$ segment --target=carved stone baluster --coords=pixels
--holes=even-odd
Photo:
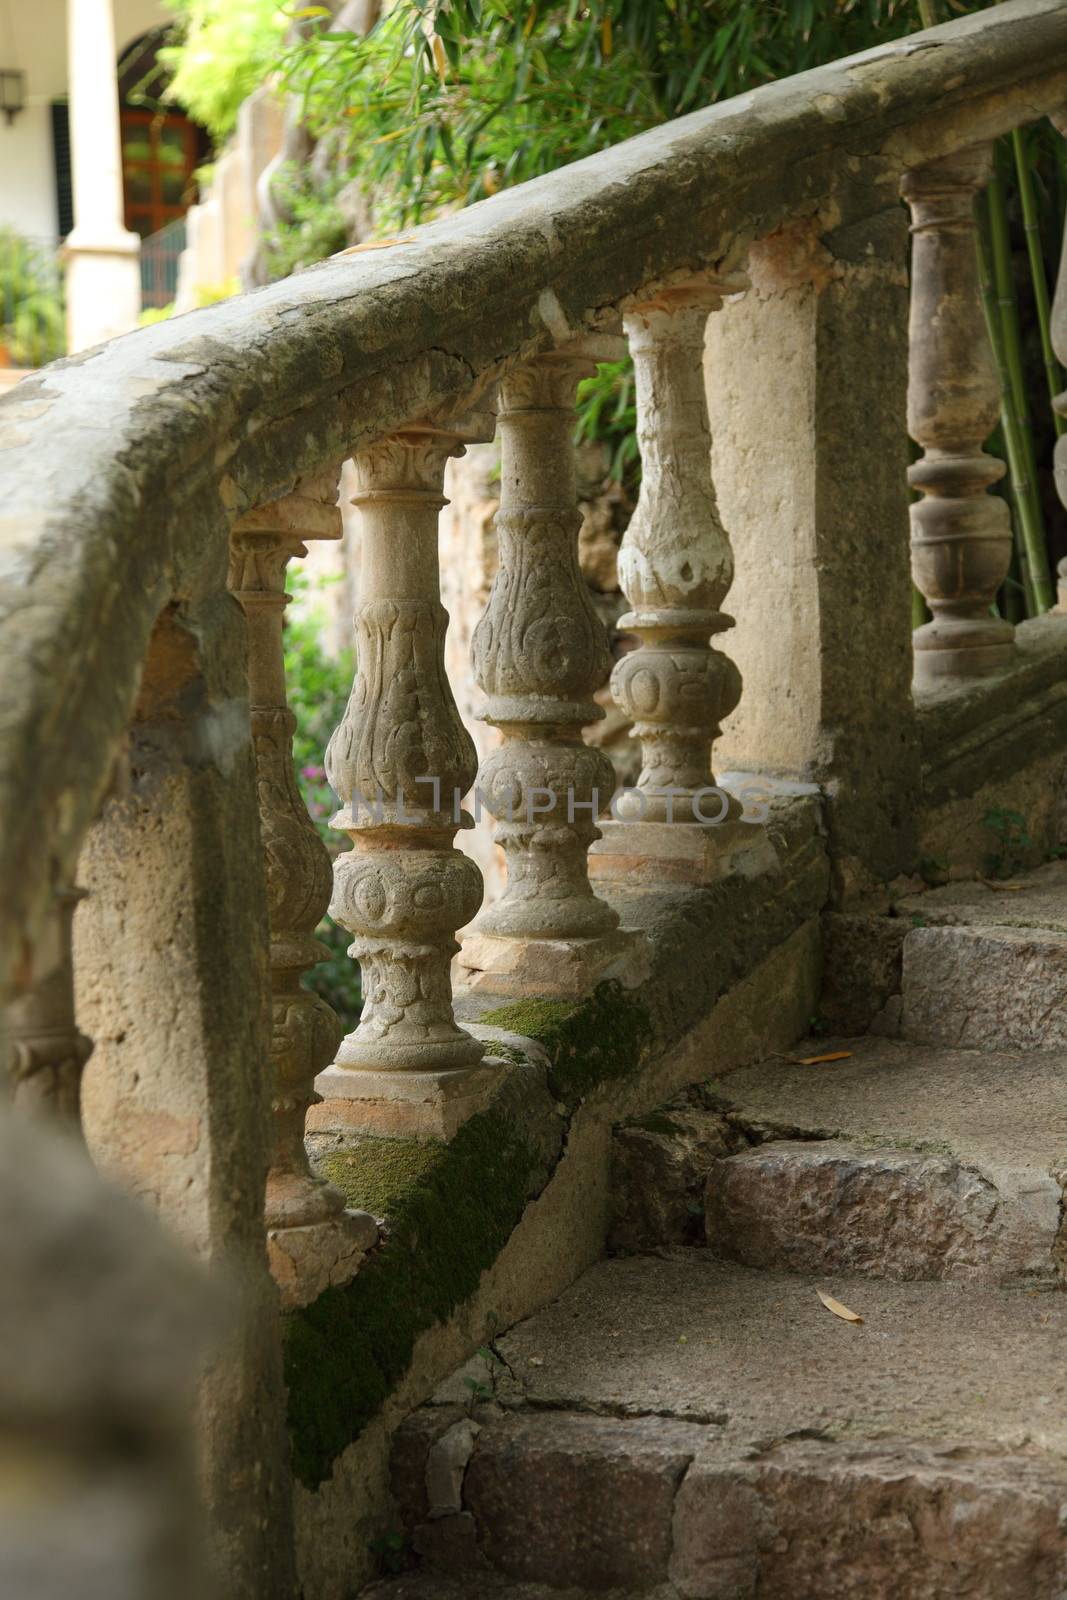
[[[1067,228],[1065,230],[1051,315],[1051,337],[1055,352],[1061,363],[1067,364]],[[1067,508],[1067,432],[1057,440],[1054,456],[1056,488],[1061,502]],[[1058,613],[1067,614],[1067,556],[1059,561],[1057,569],[1057,603],[1054,609]],[[1055,398],[1054,407],[1060,416],[1067,417],[1067,390]],[[1059,133],[1067,138],[1067,111],[1052,118]]]
[[[983,144],[905,174],[901,190],[911,210],[913,238],[908,405],[908,431],[925,453],[908,471],[909,482],[925,496],[911,508],[913,576],[934,617],[914,633],[915,680],[918,685],[990,674],[1010,664],[1015,649],[1012,624],[989,614],[994,598],[1009,568],[1012,542],[1008,505],[985,491],[1004,474],[1004,464],[982,450],[999,416],[999,390],[980,305],[973,205],[991,170],[991,147]]]
[[[642,484],[638,504],[619,551],[620,584],[631,606],[618,625],[638,636],[639,647],[620,658],[611,677],[617,705],[632,719],[644,760],[635,795],[627,796],[592,857],[592,871],[602,877],[645,875],[703,883],[721,872],[738,848],[761,843],[762,834],[750,824],[739,823],[740,803],[715,787],[710,755],[722,721],[739,703],[742,679],[734,663],[708,641],[734,624],[721,608],[735,572],[731,545],[719,515],[711,471],[711,449],[703,364],[704,336],[709,313],[721,307],[720,294],[703,283],[667,290],[623,318],[635,364]]]
[[[306,1112],[315,1099],[314,1076],[331,1060],[343,1030],[330,1005],[301,985],[301,976],[329,953],[313,934],[329,902],[332,878],[329,857],[307,812],[295,780],[292,744],[295,719],[286,702],[283,646],[286,570],[290,560],[307,554],[306,540],[340,538],[341,522],[336,503],[336,473],[301,482],[286,498],[257,508],[237,520],[232,533],[229,586],[247,618],[250,713],[255,750],[260,824],[264,846],[271,939],[272,1036],[271,1057],[272,1156],[267,1178],[265,1214],[271,1267],[287,1304],[305,1303],[330,1285],[351,1277],[364,1251],[378,1236],[373,1220],[366,1213],[346,1211],[342,1192],[311,1173],[304,1142]]]
[[[460,962],[472,972],[475,986],[498,992],[583,993],[630,951],[633,940],[618,931],[618,915],[591,889],[586,852],[599,834],[595,817],[614,792],[614,771],[606,754],[582,742],[582,726],[604,715],[591,696],[609,675],[610,659],[605,631],[594,610],[577,562],[578,511],[573,448],[575,385],[595,368],[589,356],[571,350],[541,356],[508,375],[501,385],[498,413],[502,447],[501,496],[497,519],[499,564],[487,608],[473,636],[474,676],[486,696],[483,719],[500,729],[504,742],[483,762],[478,787],[498,825],[494,836],[506,855],[507,885],[502,898],[482,915],[465,942]]]
[[[439,598],[438,523],[446,462],[469,442],[489,435],[490,417],[446,424],[416,424],[363,449],[354,458],[362,523],[361,597],[356,614],[357,673],[346,713],[329,744],[325,766],[342,806],[332,825],[348,833],[354,847],[335,862],[332,915],[355,935],[351,950],[363,969],[364,1009],[359,1025],[342,1043],[334,1065],[317,1079],[320,1089],[342,1121],[389,1131],[413,1130],[447,1135],[474,1107],[474,1097],[495,1071],[478,1070],[486,1047],[455,1024],[449,965],[458,948],[454,933],[476,913],[482,897],[481,873],[453,844],[457,826],[471,826],[457,803],[473,784],[477,763],[475,748],[461,721],[443,668],[447,614]]]
[[[72,952],[72,919],[85,891],[73,888],[56,891],[52,916],[54,944],[47,974],[28,992],[8,1005],[7,1021],[12,1099],[21,1108],[43,1111],[77,1129],[80,1123],[80,1087],[83,1068],[93,1050],[92,1042],[81,1033],[76,1024]]]

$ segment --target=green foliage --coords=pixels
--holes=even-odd
[[[323,758],[330,736],[342,719],[354,673],[354,653],[345,650],[333,658],[322,647],[323,619],[314,608],[305,606],[299,615],[287,618],[285,633],[285,672],[289,705],[295,716],[294,755],[298,786],[323,841],[333,856],[346,846],[344,838],[328,826],[336,801],[327,781]],[[327,915],[317,929],[317,937],[326,945],[330,955],[306,977],[307,986],[334,1006],[347,1031],[356,1025],[362,1005],[358,966],[347,953],[350,936]],[[293,594],[307,594],[307,579],[297,572],[289,581]]]
[[[241,102],[270,76],[277,62],[288,21],[284,10],[272,0],[165,0],[177,17],[177,41],[159,49],[158,60],[173,75],[165,98],[181,105],[221,143],[233,130]]]
[[[412,1552],[406,1537],[401,1531],[391,1530],[371,1541],[368,1548],[377,1561],[378,1570],[381,1575],[394,1575],[404,1572],[412,1563]]]
[[[920,24],[914,0],[660,0],[564,0],[515,6],[512,0],[394,0],[367,38],[329,30],[299,42],[287,55],[285,70],[293,87],[302,93],[312,129],[342,133],[340,157],[374,195],[377,217],[385,229],[416,222],[448,205],[466,204],[585,156],[700,106],[915,29]]]
[[[33,367],[45,365],[65,352],[65,317],[58,270],[52,256],[11,228],[3,227],[0,231],[0,345],[6,346],[14,366]]]
[[[320,261],[344,248],[348,241],[345,220],[333,197],[343,182],[343,177],[333,179],[326,191],[312,186],[309,175],[287,163],[274,178],[274,195],[292,220],[263,241],[270,277],[279,279],[302,267]]]

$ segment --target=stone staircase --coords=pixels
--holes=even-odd
[[[876,974],[854,999],[878,1031],[806,1040],[792,1052],[698,1085],[658,1113],[615,1130],[613,1251],[557,1300],[482,1351],[402,1426],[393,1446],[392,1485],[412,1569],[373,1588],[379,1600],[496,1596],[522,1600],[608,1595],[674,1600],[823,1596],[1053,1600],[1067,1593],[1067,1312],[1062,1191],[1067,1161],[1067,865],[1055,862],[1012,884],[956,883],[897,902],[892,915],[853,923],[845,964],[860,991],[874,950]],[[820,1290],[863,1319],[849,1323],[823,1304]]]

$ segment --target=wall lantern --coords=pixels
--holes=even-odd
[[[16,115],[25,108],[25,73],[20,70],[0,69],[0,109],[4,114],[9,127],[14,122]]]

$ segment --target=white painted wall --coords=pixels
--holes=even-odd
[[[67,86],[66,0],[0,0],[0,68],[22,70],[27,74],[26,109],[9,128],[0,116],[0,226],[9,225],[34,238],[55,239],[57,226],[50,102],[65,95]],[[149,28],[172,17],[160,0],[114,0],[115,32],[119,55],[131,41]]]

